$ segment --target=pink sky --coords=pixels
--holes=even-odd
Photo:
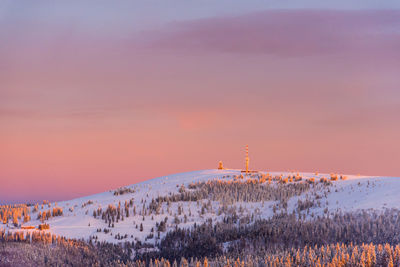
[[[239,168],[243,167],[244,145],[249,144],[252,167],[272,171],[293,170],[400,176],[400,126],[398,122],[400,115],[400,10],[281,9],[216,15],[173,19],[141,27],[134,23],[108,24],[104,27],[83,26],[68,19],[8,18],[0,21],[0,100],[0,202],[35,201],[40,199],[61,200],[104,191],[121,186],[172,173],[217,167],[217,162],[221,159],[226,167]]]

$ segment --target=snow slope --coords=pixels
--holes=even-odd
[[[156,223],[161,221],[168,217],[167,229],[173,229],[176,225],[172,222],[177,213],[178,206],[181,205],[186,215],[190,209],[192,216],[189,216],[186,223],[183,222],[183,216],[178,216],[181,222],[178,227],[190,227],[195,223],[199,224],[212,217],[214,221],[222,220],[223,215],[217,215],[218,203],[213,206],[213,210],[204,214],[200,212],[202,206],[195,202],[172,202],[170,209],[170,214],[146,215],[132,214],[110,227],[100,218],[93,218],[93,211],[98,208],[104,210],[111,204],[117,207],[120,202],[122,208],[125,202],[132,200],[138,211],[142,209],[143,203],[149,204],[152,198],[163,196],[173,193],[177,193],[182,184],[186,186],[193,182],[206,181],[214,179],[233,179],[233,175],[240,175],[240,170],[203,170],[176,174],[157,178],[125,187],[136,191],[132,193],[128,193],[121,195],[114,195],[115,190],[62,202],[56,203],[51,203],[51,209],[56,205],[63,208],[63,216],[50,218],[47,222],[50,226],[50,232],[70,238],[81,238],[85,239],[96,236],[99,241],[120,242],[139,240],[151,243],[157,242],[155,238],[146,238],[155,228]],[[296,208],[298,199],[314,198],[316,193],[322,195],[319,206],[311,208],[311,212],[307,216],[323,215],[326,210],[330,212],[340,211],[373,210],[383,210],[387,208],[400,208],[400,178],[386,177],[354,176],[347,176],[346,180],[334,181],[327,191],[321,192],[309,191],[300,196],[292,198],[288,203],[288,213]],[[243,215],[254,213],[260,218],[267,218],[273,215],[272,209],[274,202],[269,201],[264,203],[252,202],[233,204],[244,208]],[[327,174],[299,173],[303,178],[313,177],[317,180],[322,177],[331,177]],[[41,223],[36,218],[38,214],[32,213],[32,220],[27,224],[36,226]],[[280,175],[286,176],[295,174],[288,172],[270,172],[271,176]],[[102,230],[105,228],[109,229],[110,233],[97,232],[97,228]],[[118,234],[122,236],[127,235],[127,237],[121,240],[114,238]],[[40,211],[49,209],[46,204]],[[167,210],[166,203],[163,203],[163,209]],[[143,232],[138,226],[143,224]],[[8,229],[12,230],[13,226],[9,225]],[[161,237],[166,234],[162,233]]]

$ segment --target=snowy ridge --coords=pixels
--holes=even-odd
[[[164,176],[121,188],[127,192],[121,195],[114,195],[115,190],[62,202],[58,202],[57,206],[63,208],[63,216],[53,217],[46,221],[50,226],[50,233],[71,238],[82,238],[87,240],[91,237],[99,241],[104,241],[116,243],[128,241],[139,241],[153,244],[162,238],[168,230],[176,228],[175,218],[179,219],[179,227],[188,227],[205,222],[210,218],[215,222],[223,219],[224,214],[218,214],[218,207],[222,204],[213,202],[211,210],[201,212],[201,205],[210,200],[192,201],[171,202],[169,209],[167,203],[162,204],[163,213],[157,214],[140,214],[143,205],[147,206],[152,200],[160,196],[167,196],[178,192],[182,185],[186,188],[192,183],[209,181],[215,179],[228,181],[241,174],[240,170],[203,170]],[[313,201],[318,198],[318,204],[305,211],[306,217],[322,215],[327,212],[366,210],[383,210],[389,208],[398,208],[400,204],[400,178],[388,177],[354,176],[347,176],[346,180],[339,179],[326,188],[319,187],[289,199],[287,207],[288,214],[297,208],[298,200],[312,199]],[[129,217],[125,216],[111,227],[100,217],[95,218],[92,213],[100,207],[104,212],[110,204],[116,207],[120,204],[123,210],[125,201],[133,203],[137,211],[135,216],[132,211],[133,207],[129,207]],[[257,218],[269,218],[274,214],[273,207],[278,201],[266,201],[264,202],[239,202],[232,204],[241,210],[240,216],[255,214]],[[330,178],[328,174],[277,172],[270,172],[271,177],[277,176],[300,175],[303,179],[301,183],[312,177],[317,181],[323,177]],[[166,230],[157,239],[156,224],[164,220],[167,216]],[[42,223],[37,218],[37,212],[31,214],[32,220],[26,224],[36,226]],[[56,205],[52,202],[50,207],[39,208],[38,212],[52,208]],[[13,232],[14,228],[10,223],[7,228]],[[179,214],[178,208],[184,211]],[[110,232],[103,232],[106,228]],[[125,238],[116,238],[116,236]]]

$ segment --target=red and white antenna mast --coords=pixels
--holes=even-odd
[[[249,162],[248,149],[248,145],[246,145],[246,153],[245,164],[246,176],[249,172]]]

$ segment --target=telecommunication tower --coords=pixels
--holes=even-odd
[[[245,164],[246,176],[249,172],[249,162],[248,149],[248,145],[246,145],[246,153]]]

